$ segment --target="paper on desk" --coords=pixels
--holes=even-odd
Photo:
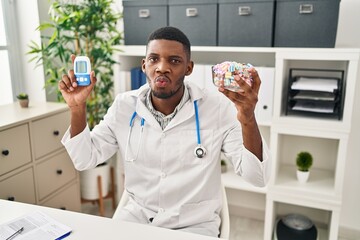
[[[293,90],[305,90],[318,91],[329,92],[333,92],[338,89],[338,81],[337,79],[325,78],[317,78],[299,77],[297,80],[292,83],[291,88]]]
[[[61,239],[67,236],[72,232],[71,228],[57,221],[44,213],[40,212],[34,212],[0,225],[0,240],[5,240],[15,232],[24,226],[24,230],[13,238],[15,240],[50,240]]]

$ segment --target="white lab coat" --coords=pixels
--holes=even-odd
[[[262,187],[266,184],[269,178],[270,166],[270,155],[266,144],[263,140],[263,161],[261,162],[243,146],[241,127],[236,117],[236,110],[232,102],[221,94],[216,94],[211,95],[191,83],[185,82],[186,86],[189,90],[191,100],[186,103],[163,131],[160,126],[144,104],[145,95],[149,87],[146,85],[137,90],[119,94],[105,116],[103,121],[91,131],[87,128],[81,133],[70,139],[69,130],[64,136],[62,141],[68,152],[77,170],[89,169],[105,161],[119,150],[121,159],[125,159],[130,119],[135,110],[137,113],[131,134],[129,148],[134,156],[140,148],[137,158],[134,162],[124,161],[125,187],[131,199],[120,215],[125,220],[139,222],[174,229],[182,229],[207,235],[217,236],[220,222],[219,215],[222,206],[220,158],[221,150],[230,159],[234,166],[235,172],[254,185]],[[201,142],[208,152],[204,158],[194,158],[194,150],[197,145],[197,138],[193,100],[198,100]],[[146,119],[141,139],[140,118]]]

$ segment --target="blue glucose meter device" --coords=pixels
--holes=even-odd
[[[88,57],[84,56],[78,56],[75,58],[74,65],[74,72],[78,86],[85,86],[90,85],[91,81],[90,82],[90,77],[91,67],[90,60]]]

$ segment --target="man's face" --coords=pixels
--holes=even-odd
[[[167,99],[174,96],[179,96],[183,85],[184,78],[192,72],[193,66],[193,62],[188,59],[182,44],[176,41],[164,40],[153,40],[148,43],[146,57],[142,61],[142,69],[145,73],[154,98],[155,97],[163,99]]]

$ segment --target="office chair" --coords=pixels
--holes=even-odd
[[[220,227],[220,233],[219,238],[225,239],[229,239],[230,233],[230,221],[229,212],[225,188],[223,184],[221,184],[222,197],[223,201],[223,207],[220,213],[221,222]],[[125,206],[129,198],[127,191],[124,189],[122,196],[112,218],[114,219],[118,218],[119,214],[121,208]]]

